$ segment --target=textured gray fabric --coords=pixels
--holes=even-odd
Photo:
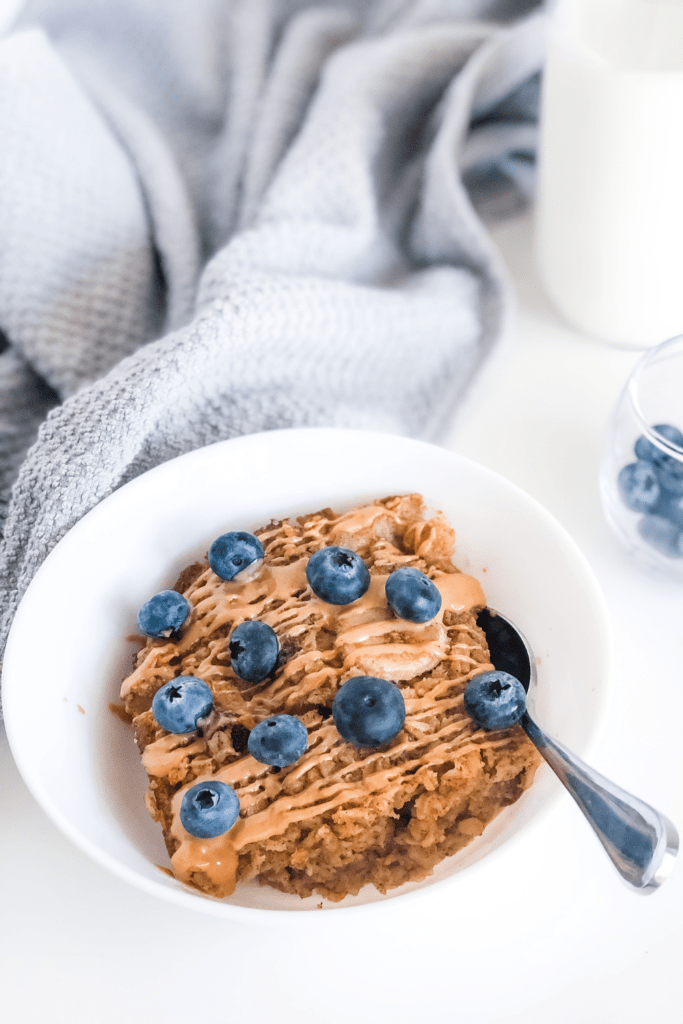
[[[286,0],[31,0],[0,43],[0,328],[7,340],[0,359],[0,508],[6,511],[0,559],[1,648],[21,595],[50,549],[83,514],[120,485],[162,461],[219,439],[270,428],[312,425],[365,427],[437,439],[505,332],[511,296],[477,210],[498,213],[514,209],[529,191],[535,138],[535,103],[543,40],[543,15],[532,0],[366,0],[311,3]]]

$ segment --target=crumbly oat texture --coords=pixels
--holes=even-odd
[[[343,515],[328,509],[257,530],[266,553],[263,567],[251,581],[239,583],[221,581],[204,562],[187,567],[176,586],[189,600],[193,610],[178,639],[145,641],[121,690],[149,778],[148,810],[161,824],[176,877],[216,898],[233,893],[236,882],[251,879],[303,897],[316,893],[336,902],[371,882],[381,892],[428,876],[437,863],[467,845],[507,805],[513,803],[532,782],[539,758],[520,727],[486,734],[464,712],[463,691],[470,677],[491,668],[485,636],[476,623],[476,613],[486,602],[479,583],[453,566],[454,531],[441,512],[427,520],[420,495],[387,498]],[[356,674],[387,678],[401,687],[407,711],[404,727],[386,748],[357,748],[344,741],[335,728],[330,708],[339,686]],[[304,570],[311,553],[332,543],[356,550],[370,568],[371,587],[360,600],[341,608],[324,603],[309,590]],[[241,803],[240,819],[227,834],[208,841],[186,834],[179,818],[180,801],[188,786],[216,777],[234,787]],[[195,733],[168,735],[153,719],[150,702],[161,685],[180,675],[199,676],[212,688],[215,707]],[[246,684],[230,668],[229,636],[237,623],[254,617],[267,622],[277,632],[282,653],[273,674],[259,684]],[[277,713],[299,715],[309,731],[308,751],[293,765],[277,770],[253,760],[246,749],[249,730],[262,719]],[[429,623],[415,624],[394,617],[383,594],[387,575],[404,564],[418,567],[432,578],[442,595],[442,611]]]

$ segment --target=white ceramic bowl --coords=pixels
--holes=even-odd
[[[13,623],[3,667],[3,694],[8,738],[22,776],[43,809],[78,846],[118,876],[163,899],[215,915],[265,923],[282,923],[283,917],[312,920],[379,909],[398,899],[416,899],[426,886],[457,887],[465,878],[485,892],[487,872],[502,871],[506,847],[564,793],[554,776],[542,769],[532,787],[463,851],[439,865],[430,879],[381,895],[371,886],[331,907],[335,914],[307,914],[321,902],[314,897],[304,900],[253,884],[241,884],[233,897],[220,901],[203,897],[158,869],[169,863],[159,827],[149,818],[143,800],[147,780],[129,727],[109,710],[131,665],[131,646],[124,637],[135,630],[136,611],[153,592],[172,584],[182,567],[205,553],[214,537],[229,529],[253,529],[269,521],[326,507],[342,509],[392,494],[420,491],[431,507],[442,509],[457,530],[456,564],[481,580],[490,605],[509,615],[527,635],[538,658],[539,685],[534,709],[541,726],[585,757],[601,723],[610,676],[611,655],[606,611],[591,569],[572,540],[543,508],[511,483],[483,467],[440,448],[404,438],[365,432],[312,429],[268,432],[219,443],[172,460],[124,486],[86,515],[53,550],[30,585]]]

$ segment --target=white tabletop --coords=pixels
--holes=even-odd
[[[350,928],[298,931],[294,935],[224,921],[170,905],[127,886],[73,847],[36,805],[17,773],[0,727],[0,909],[0,1003],[11,1022],[168,1024],[191,1020],[275,1022],[442,1022],[590,1024],[675,1018],[674,980],[683,955],[683,871],[679,865],[661,890],[647,898],[633,893],[621,882],[583,818],[568,797],[513,848],[492,884],[498,913],[478,915],[453,893],[367,925],[364,920]],[[534,269],[529,218],[501,226],[494,235],[513,276],[519,303],[515,341],[493,369],[477,406],[450,434],[446,446],[490,466],[536,497],[569,531],[593,565],[610,609],[616,652],[616,678],[608,721],[591,761],[601,772],[664,811],[683,830],[683,675],[679,658],[683,594],[680,587],[651,579],[630,563],[603,521],[597,483],[599,455],[608,415],[638,355],[587,339],[562,322],[544,297]]]

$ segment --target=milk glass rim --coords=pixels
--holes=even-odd
[[[630,402],[633,413],[643,434],[649,442],[661,451],[679,461],[683,462],[683,448],[670,441],[654,430],[652,425],[645,419],[640,406],[640,391],[642,379],[649,366],[659,360],[663,352],[677,344],[681,344],[680,360],[683,392],[683,334],[679,334],[648,350],[638,362],[630,375],[626,387],[626,393]]]

